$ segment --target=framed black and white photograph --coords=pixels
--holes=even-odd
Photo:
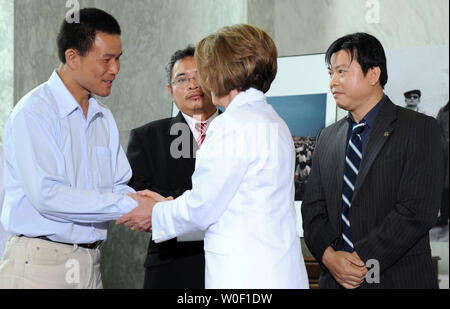
[[[437,119],[441,129],[443,145],[446,150],[446,182],[444,191],[442,195],[442,203],[437,222],[430,232],[430,241],[435,242],[449,242],[449,226],[448,222],[449,204],[448,196],[449,184],[448,166],[449,128],[448,104],[449,98],[449,51],[448,47],[417,47],[415,48],[407,48],[391,49],[386,51],[387,65],[389,80],[386,86],[385,92],[391,99],[396,104],[427,115]]]

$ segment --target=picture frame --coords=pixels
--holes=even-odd
[[[439,111],[449,102],[449,48],[444,46],[426,46],[422,47],[398,48],[386,50],[387,68],[389,79],[384,91],[394,103],[400,106],[425,114],[434,118],[438,117]],[[447,183],[442,196],[442,203],[436,224],[430,231],[430,242],[449,242],[449,236],[448,211],[449,206],[448,201],[448,131],[447,132],[447,140],[445,145],[447,153],[446,163]],[[443,123],[443,118],[440,116],[438,122],[441,129],[448,126],[448,115],[447,118],[447,124]],[[413,92],[418,99],[406,98]],[[443,141],[445,133],[442,132]]]

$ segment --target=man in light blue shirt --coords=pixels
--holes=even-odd
[[[4,146],[0,145],[0,213],[1,213],[3,202],[4,195],[4,191],[3,176],[2,178],[3,172],[3,147]],[[5,232],[1,224],[0,225],[0,259],[2,258],[5,246],[6,243],[10,236],[7,232]]]
[[[119,142],[119,132],[111,111],[99,103],[90,95],[109,96],[115,78],[119,71],[122,51],[120,26],[112,15],[97,9],[81,9],[80,14],[80,23],[63,22],[58,38],[59,57],[62,63],[59,69],[53,73],[48,81],[34,89],[21,99],[7,119],[4,142],[5,162],[5,199],[0,221],[8,232],[14,235],[8,242],[4,257],[0,264],[0,288],[101,288],[99,245],[106,239],[108,222],[116,219],[134,209],[139,204],[127,194],[136,192],[126,185],[132,174],[130,166]]]

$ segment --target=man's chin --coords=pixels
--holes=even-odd
[[[336,105],[340,108],[344,110],[348,110],[348,109],[347,105],[343,102],[336,100]]]
[[[111,94],[111,90],[109,88],[108,90],[96,91],[91,92],[97,96],[102,97],[107,97]]]

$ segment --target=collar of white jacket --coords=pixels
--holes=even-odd
[[[231,109],[240,105],[258,101],[265,101],[266,99],[265,94],[261,91],[254,88],[250,88],[247,90],[239,93],[230,103],[227,109]]]

